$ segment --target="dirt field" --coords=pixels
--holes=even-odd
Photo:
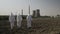
[[[60,34],[60,19],[56,19],[55,17],[55,19],[49,18],[33,18],[32,22],[32,26],[29,30],[26,25],[26,20],[24,20],[22,21],[22,25],[20,29],[17,29],[16,23],[15,21],[15,26],[12,31],[10,28],[10,25],[8,20],[0,21],[0,34]]]

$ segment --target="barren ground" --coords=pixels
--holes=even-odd
[[[11,33],[16,34],[60,34],[60,19],[56,19],[55,17],[55,19],[49,18],[33,18],[32,22],[32,26],[29,30],[26,26],[26,20],[25,18],[22,22],[22,25],[20,29],[17,29],[16,23],[15,21],[15,26],[12,31],[10,28],[10,24],[8,20],[0,21],[0,34],[13,34]]]

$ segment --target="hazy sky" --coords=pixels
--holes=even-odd
[[[8,15],[12,12],[15,14],[19,12],[21,13],[21,9],[25,10],[23,11],[25,15],[28,14],[28,7],[30,3],[31,11],[31,15],[33,11],[33,10],[40,9],[40,11],[41,15],[45,15],[54,16],[58,14],[60,14],[60,0],[0,0],[0,15]],[[30,1],[30,2],[29,3],[29,1]]]

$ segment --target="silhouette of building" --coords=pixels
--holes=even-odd
[[[35,10],[33,10],[33,17],[35,17]]]
[[[40,10],[38,9],[34,10],[33,11],[33,15],[32,13],[33,17],[40,17]]]
[[[40,17],[40,10],[38,9],[36,10],[37,14],[37,17]]]

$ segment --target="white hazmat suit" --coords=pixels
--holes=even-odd
[[[27,18],[27,28],[31,27],[31,23],[32,19],[31,15],[28,15]]]
[[[17,16],[17,27],[20,28],[21,27],[22,17],[20,14],[18,15]]]
[[[11,29],[13,29],[15,20],[15,18],[12,12],[10,16],[9,15],[9,20],[11,27]]]

